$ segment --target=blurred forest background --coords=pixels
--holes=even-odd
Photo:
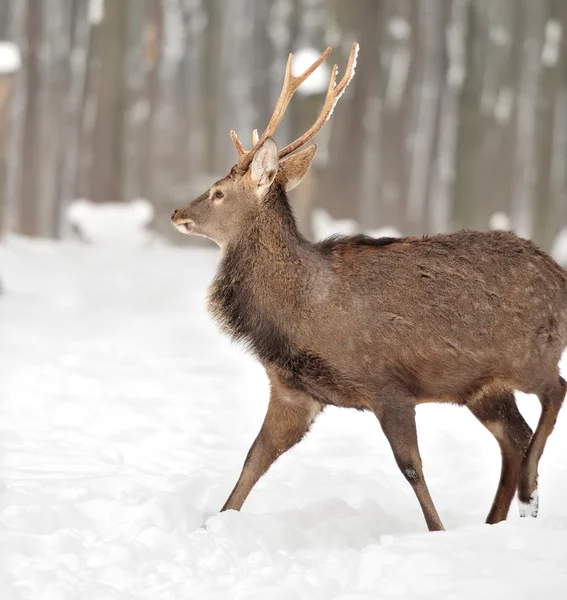
[[[204,191],[216,177],[225,175],[237,159],[228,131],[234,128],[249,147],[253,128],[264,128],[280,90],[287,54],[292,50],[300,63],[311,62],[329,44],[342,76],[351,43],[357,39],[361,47],[356,76],[318,139],[319,152],[310,176],[292,195],[302,229],[310,234],[312,209],[320,206],[337,219],[354,218],[364,230],[390,225],[406,235],[461,228],[511,227],[548,249],[567,222],[567,0],[2,0],[0,7],[0,40],[15,42],[23,57],[19,73],[0,75],[0,231],[57,238],[66,235],[65,206],[78,197],[97,203],[145,198],[155,205],[154,228],[180,242],[168,222],[171,209]],[[321,107],[327,82],[297,94],[275,139],[282,145],[292,140],[312,123]]]

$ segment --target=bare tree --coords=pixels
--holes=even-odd
[[[124,156],[124,121],[126,106],[125,57],[129,9],[129,0],[104,0],[104,18],[101,24],[96,49],[100,58],[100,75],[97,87],[95,123],[92,142],[93,148],[93,159],[90,177],[90,197],[93,202],[116,201],[123,200]]]
[[[24,50],[26,96],[23,137],[22,160],[20,187],[19,219],[15,230],[20,233],[31,236],[43,234],[40,227],[40,216],[36,206],[39,189],[40,151],[39,141],[40,137],[40,93],[41,77],[40,60],[39,56],[42,32],[42,0],[27,0],[26,17],[26,36]]]
[[[8,137],[10,124],[9,118],[13,88],[13,74],[0,73],[0,240],[4,231],[4,220],[7,204],[5,195],[6,153],[6,141]]]
[[[226,136],[235,128],[247,146],[254,127],[262,128],[276,99],[288,52],[334,45],[340,66],[353,39],[361,43],[358,72],[341,112],[321,136],[314,169],[293,196],[302,231],[309,235],[312,205],[319,204],[337,218],[356,218],[361,230],[390,225],[404,233],[416,234],[460,228],[514,227],[548,249],[567,220],[567,76],[567,4],[562,0],[359,0],[355,2],[316,0],[148,0],[54,0],[48,5],[37,0],[6,0],[0,4],[0,35],[23,47],[23,75],[15,80],[8,135],[4,133],[6,176],[2,185],[7,227],[31,235],[64,236],[63,207],[79,195],[98,202],[127,200],[142,195],[159,205],[160,219],[179,195],[197,187],[203,176],[222,172],[236,159]],[[279,131],[277,142],[292,138],[319,110],[324,94],[314,93],[299,97]],[[506,214],[497,221],[492,218],[498,212]]]
[[[146,96],[147,108],[143,139],[141,145],[142,149],[141,168],[141,195],[145,198],[153,198],[152,180],[151,178],[152,172],[154,124],[158,99],[159,67],[161,55],[163,28],[163,8],[160,0],[147,0],[147,17],[144,32],[145,50],[144,54],[146,70]]]

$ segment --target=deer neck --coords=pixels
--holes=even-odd
[[[217,274],[209,293],[209,309],[212,315],[229,335],[248,344],[253,349],[261,343],[260,339],[268,330],[272,336],[276,329],[282,338],[289,339],[291,323],[297,322],[297,316],[300,312],[312,262],[311,245],[298,232],[289,204],[283,203],[272,206],[273,210],[265,211],[252,225],[246,236],[224,249]]]
[[[219,275],[225,274],[245,285],[252,297],[270,296],[273,292],[281,300],[289,293],[297,296],[297,290],[293,284],[304,276],[307,267],[306,258],[309,254],[310,244],[299,232],[289,206],[284,205],[265,212],[253,223],[250,229],[240,240],[226,248],[219,267]]]

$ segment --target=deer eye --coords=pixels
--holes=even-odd
[[[213,195],[214,199],[220,200],[220,199],[224,198],[224,193],[220,190],[217,189],[214,193]]]

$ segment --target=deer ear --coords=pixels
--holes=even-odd
[[[279,169],[281,180],[286,190],[289,191],[298,185],[306,174],[311,164],[318,146],[314,144],[301,151],[287,157],[280,161],[279,165]]]
[[[276,144],[272,138],[267,138],[262,145],[256,152],[253,159],[249,170],[251,180],[257,187],[260,194],[265,193],[274,180],[278,170],[278,150]]]

